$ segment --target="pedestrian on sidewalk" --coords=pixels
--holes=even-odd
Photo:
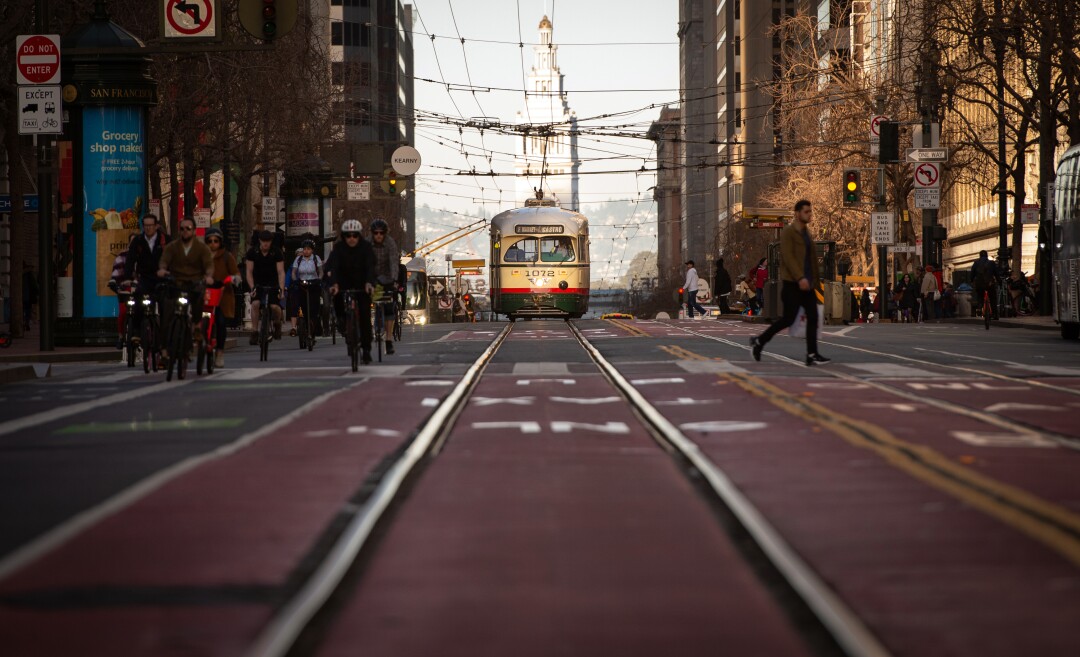
[[[786,329],[794,324],[800,307],[805,312],[806,320],[807,366],[828,363],[831,359],[818,354],[817,347],[818,309],[814,291],[816,259],[814,245],[807,228],[812,218],[812,206],[809,200],[803,199],[796,202],[794,209],[794,220],[784,228],[781,234],[781,252],[780,275],[782,284],[781,293],[783,315],[759,336],[750,339],[754,360],[760,361],[763,348],[779,331]]]
[[[925,271],[921,283],[920,292],[922,299],[923,319],[924,321],[932,319],[936,321],[935,308],[935,303],[941,295],[938,286],[938,281],[934,273],[933,266],[929,264],[925,266]]]
[[[767,258],[762,257],[756,268],[752,272],[754,279],[758,303],[763,305],[764,295],[764,286],[768,279],[768,271]]]
[[[713,289],[714,294],[721,314],[729,314],[731,311],[728,302],[728,297],[733,290],[731,277],[725,268],[723,259],[721,256],[717,261],[717,266]]]
[[[697,295],[699,283],[699,277],[693,260],[686,261],[687,271],[684,287],[687,295],[687,300],[688,318],[693,319],[695,308],[704,317],[707,313],[697,300]]]

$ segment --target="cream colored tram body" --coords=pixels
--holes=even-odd
[[[534,204],[501,213],[491,220],[490,293],[493,313],[508,316],[511,321],[521,318],[549,317],[554,318],[580,318],[588,309],[590,274],[588,219],[579,213],[562,209],[542,201],[543,205]]]

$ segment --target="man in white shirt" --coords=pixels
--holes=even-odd
[[[693,320],[695,308],[703,317],[707,313],[697,300],[697,294],[699,283],[699,277],[692,259],[685,263],[687,267],[687,272],[684,286],[687,296],[687,301],[688,317]]]

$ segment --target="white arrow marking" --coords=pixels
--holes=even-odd
[[[764,422],[744,421],[706,421],[702,422],[694,422],[681,424],[679,428],[689,431],[712,432],[724,432],[751,431],[763,429],[768,425]]]
[[[624,422],[608,422],[604,424],[599,424],[583,423],[567,421],[553,421],[550,423],[551,429],[554,433],[570,433],[575,430],[593,431],[611,434],[629,434],[629,428]]]
[[[578,404],[581,405],[588,405],[609,403],[621,401],[620,397],[580,398],[572,398],[556,396],[553,396],[549,399],[554,402]]]
[[[483,397],[473,397],[471,402],[478,406],[491,406],[499,404],[506,404],[528,406],[533,404],[535,397],[529,396],[524,397],[499,398]]]
[[[1051,411],[1055,412],[1064,410],[1063,408],[1055,406],[1037,404],[1015,403],[1005,402],[991,405],[985,408],[985,411],[993,413],[1006,410],[1028,410]]]
[[[681,383],[685,383],[684,378],[658,378],[654,379],[639,379],[630,381],[634,385],[670,384]]]
[[[1056,443],[1036,435],[1032,435],[1005,433],[991,433],[959,431],[954,431],[950,433],[954,438],[973,445],[987,447],[1021,447],[1052,448],[1057,447]]]
[[[473,429],[517,429],[522,433],[541,433],[541,427],[539,423],[532,421],[519,422],[509,421],[507,422],[475,422],[471,425]]]

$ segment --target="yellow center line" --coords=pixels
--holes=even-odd
[[[752,394],[765,399],[786,412],[826,428],[852,445],[872,451],[894,467],[931,486],[978,509],[1057,552],[1080,567],[1080,515],[1020,488],[977,472],[955,462],[933,448],[901,440],[883,427],[847,416],[809,400],[800,394],[788,392],[756,376],[743,373],[726,373],[719,375],[721,380],[732,382]],[[682,347],[674,348],[691,354]]]
[[[646,337],[648,334],[640,329],[627,324],[619,320],[609,319],[610,320],[605,320],[615,325],[624,330],[632,336],[637,337]]]

